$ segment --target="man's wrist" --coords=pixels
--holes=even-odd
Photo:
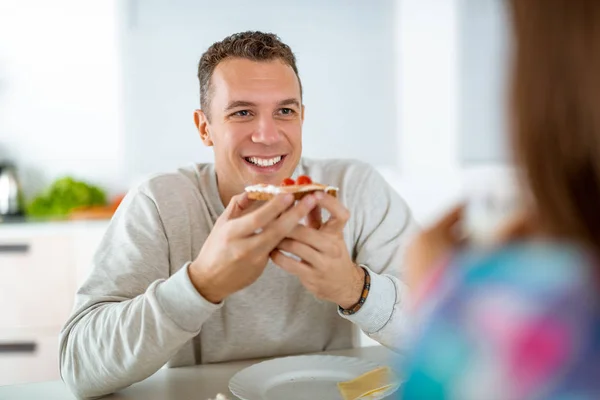
[[[349,287],[348,294],[344,300],[337,304],[343,309],[350,309],[357,305],[361,299],[365,283],[365,277],[366,271],[361,267],[355,264],[354,265],[354,279]]]
[[[193,262],[188,269],[188,274],[191,281],[193,285],[196,289],[200,295],[208,301],[214,304],[218,304],[222,302],[226,296],[222,294],[221,295],[217,289],[216,291],[216,285],[212,284],[210,279],[206,277],[201,273],[201,269],[197,267],[196,268]]]

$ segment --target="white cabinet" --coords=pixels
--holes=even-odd
[[[70,237],[64,234],[33,237],[22,236],[8,239],[0,239],[0,273],[2,277],[0,281],[0,330],[5,329],[46,328],[61,325],[67,318],[71,307],[74,290],[74,270]]]
[[[95,251],[106,229],[106,222],[79,222],[73,223],[24,224],[20,225],[0,225],[0,385],[59,379],[58,360],[58,334],[72,311],[75,292],[86,275]]]
[[[5,385],[55,380],[59,379],[58,358],[58,328],[54,329],[36,330],[29,330],[22,332],[14,332],[7,335],[6,331],[0,341],[0,386]]]

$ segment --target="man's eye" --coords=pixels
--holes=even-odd
[[[232,115],[238,116],[245,117],[250,115],[250,112],[247,110],[241,110],[236,112]]]
[[[282,108],[280,111],[281,114],[286,115],[290,115],[294,113],[295,113],[295,111],[289,108]]]

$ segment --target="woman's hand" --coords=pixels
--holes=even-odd
[[[409,246],[406,253],[407,277],[407,283],[411,289],[415,289],[419,287],[427,276],[438,266],[441,259],[456,250],[462,241],[460,234],[459,227],[463,217],[465,207],[461,204],[450,211],[434,224],[420,233]]]

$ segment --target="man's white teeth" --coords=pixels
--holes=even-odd
[[[248,161],[256,165],[266,167],[274,165],[281,161],[282,157],[283,156],[278,156],[270,159],[265,159],[254,157],[249,157],[245,159],[248,160]]]

